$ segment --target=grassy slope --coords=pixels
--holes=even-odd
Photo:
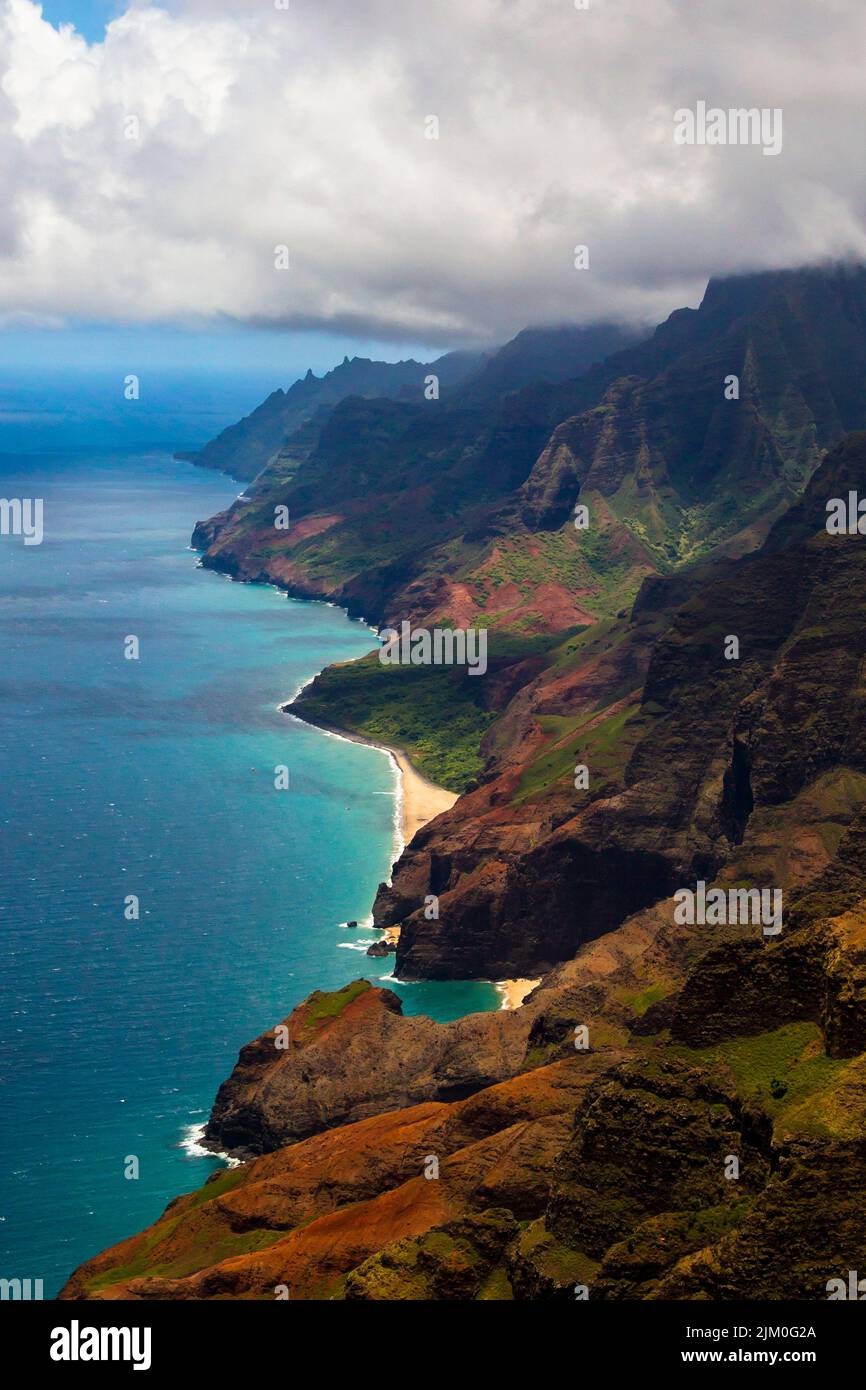
[[[460,793],[484,769],[481,742],[498,711],[487,707],[489,676],[470,676],[464,667],[418,667],[382,665],[375,652],[357,661],[328,667],[298,702],[298,713],[312,722],[338,728],[405,751],[422,774],[434,783]],[[546,651],[562,638],[491,633],[487,659],[492,670]]]
[[[482,769],[480,742],[494,715],[482,707],[481,677],[471,678],[458,668],[384,666],[374,653],[358,661],[329,667],[299,702],[299,713],[312,722],[332,726],[405,751],[421,773],[434,783],[459,793]]]

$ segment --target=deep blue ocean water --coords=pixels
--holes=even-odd
[[[389,976],[391,962],[366,958],[369,930],[348,931],[339,924],[367,917],[378,882],[388,875],[394,847],[394,774],[384,754],[320,734],[282,715],[277,706],[324,665],[369,651],[372,634],[329,605],[296,603],[266,587],[238,585],[198,568],[188,544],[193,523],[228,504],[240,485],[173,460],[166,450],[78,448],[70,452],[0,454],[0,495],[44,498],[45,541],[28,548],[16,537],[0,537],[0,930],[2,938],[0,1013],[0,1277],[42,1278],[49,1297],[80,1261],[155,1219],[171,1196],[199,1185],[219,1160],[191,1152],[189,1141],[243,1044],[282,1017],[312,989]],[[395,985],[407,1011],[445,1019],[500,1003],[494,987],[480,983]],[[139,637],[140,660],[124,660],[124,638]],[[289,791],[274,789],[275,766],[289,768]],[[127,895],[140,898],[139,920],[124,917]],[[123,1176],[130,1156],[140,1161],[137,1181]]]

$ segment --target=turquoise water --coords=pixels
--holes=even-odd
[[[46,538],[40,547],[0,537],[0,737],[3,761],[0,803],[3,938],[0,1073],[4,1138],[0,1160],[0,1276],[43,1279],[48,1297],[79,1261],[154,1220],[171,1196],[197,1186],[219,1162],[188,1147],[241,1045],[280,1018],[312,989],[389,976],[391,962],[365,957],[370,931],[348,932],[339,924],[367,916],[378,883],[389,873],[394,841],[394,776],[387,758],[375,750],[329,738],[280,714],[277,706],[327,663],[360,655],[372,646],[369,632],[329,605],[294,603],[269,588],[234,584],[199,568],[187,544],[193,523],[228,504],[239,486],[157,452],[0,456],[0,496],[44,497]],[[469,983],[396,985],[407,1011],[446,1019],[500,1002],[491,985]],[[139,638],[140,660],[124,660],[124,638]],[[125,920],[127,896],[140,898],[139,920]],[[289,769],[289,790],[274,789],[276,766]],[[140,1161],[137,1181],[123,1176],[130,1156]]]

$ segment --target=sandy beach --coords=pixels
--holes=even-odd
[[[496,987],[502,996],[503,1001],[501,1006],[502,1010],[512,1010],[520,1007],[528,995],[541,981],[541,977],[534,979],[521,979],[501,981],[496,982]]]
[[[407,845],[419,829],[438,815],[452,807],[458,799],[457,794],[431,783],[416,770],[404,752],[400,750],[387,748],[402,774],[400,796],[403,840]]]

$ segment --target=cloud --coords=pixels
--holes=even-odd
[[[589,0],[585,11],[567,0],[296,0],[283,11],[270,0],[176,0],[171,11],[135,3],[108,27],[104,43],[89,45],[71,28],[52,29],[33,0],[0,0],[0,315],[146,321],[224,318],[447,343],[505,336],[527,323],[614,317],[650,320],[698,297],[708,274],[866,254],[866,174],[861,157],[862,75],[866,12],[861,0],[780,0],[759,7],[749,0]],[[785,143],[775,159],[753,146],[676,146],[673,113],[697,104],[783,109]],[[589,269],[574,269],[576,245],[589,248]],[[275,247],[288,246],[289,270],[275,269]],[[425,138],[433,115],[440,138]]]

